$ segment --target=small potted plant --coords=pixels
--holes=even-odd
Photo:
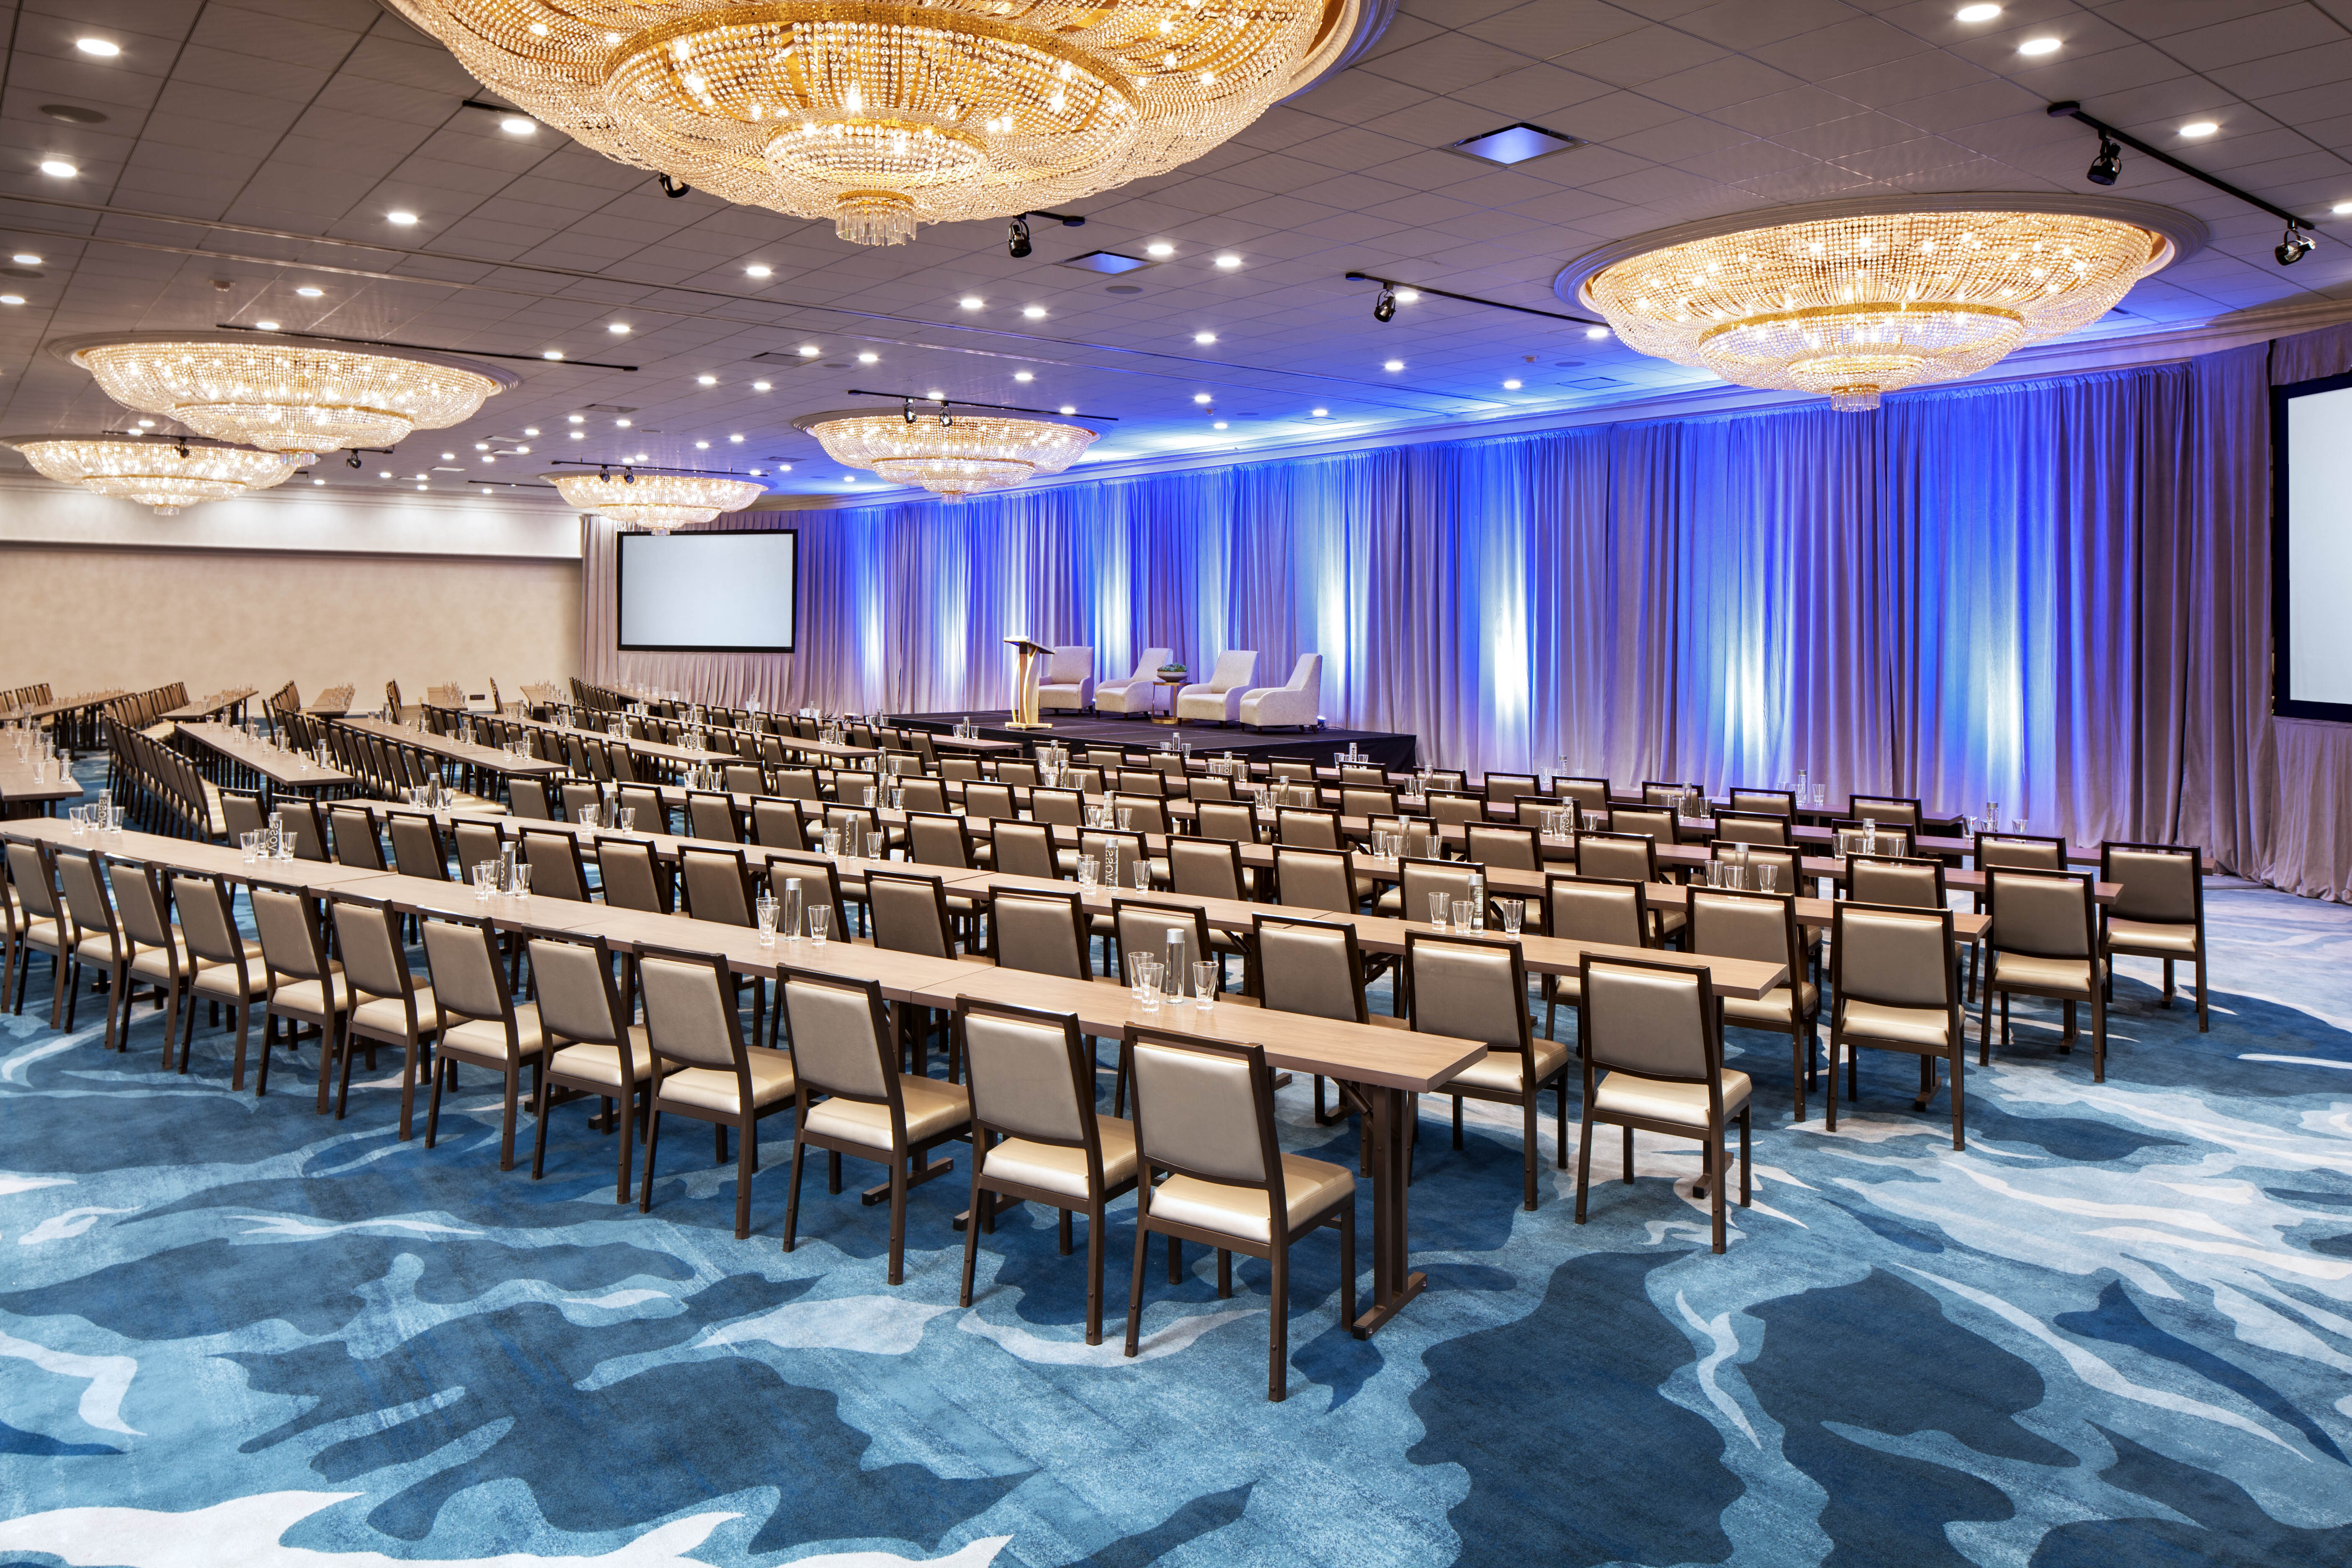
[[[1181,662],[1170,662],[1160,667],[1157,672],[1160,679],[1164,682],[1182,681],[1189,673],[1188,668]]]

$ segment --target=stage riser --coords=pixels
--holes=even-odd
[[[1153,724],[1143,719],[1105,719],[1048,710],[1049,731],[1025,731],[1008,728],[1010,711],[889,715],[890,724],[946,733],[969,718],[984,738],[1030,744],[1046,742],[1071,746],[1114,745],[1139,750],[1155,750],[1173,734],[1191,742],[1195,757],[1220,755],[1228,751],[1253,760],[1299,756],[1327,765],[1352,742],[1371,763],[1399,771],[1414,767],[1418,750],[1416,735],[1334,729],[1260,732],[1232,726],[1189,724],[1174,728]]]

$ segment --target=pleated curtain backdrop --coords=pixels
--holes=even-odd
[[[792,656],[621,655],[614,647],[611,526],[591,529],[583,665],[589,677],[770,707],[964,713],[1009,704],[1008,633],[1095,647],[1099,676],[1127,675],[1145,647],[1171,647],[1198,672],[1229,647],[1257,649],[1262,684],[1281,684],[1301,652],[1325,656],[1321,711],[1336,725],[1417,733],[1425,763],[1475,770],[1569,768],[1617,780],[1786,786],[1802,771],[1825,790],[1919,795],[1932,810],[1975,814],[1989,801],[2037,832],[2203,843],[2231,869],[2323,897],[2352,891],[2352,735],[2342,726],[2277,721],[2268,716],[2267,384],[2352,368],[2352,328],[2140,370],[1899,396],[1868,416],[1814,409],[1604,426],[1075,485],[977,500],[724,517],[709,527],[801,531],[800,645]]]

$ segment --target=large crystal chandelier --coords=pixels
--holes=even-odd
[[[603,153],[729,199],[807,217],[833,216],[840,237],[860,244],[901,244],[919,224],[1013,215],[1054,205],[1177,167],[1227,139],[1328,63],[1349,40],[1362,0],[938,0],[934,4],[724,3],[720,0],[391,0],[403,16],[446,44],[474,76],[532,114]]]
[[[1613,250],[1638,252],[1582,271],[1575,298],[1601,313],[1621,339],[1643,353],[1706,369],[1736,384],[1825,394],[1840,411],[1874,409],[1885,392],[1978,374],[2025,344],[2059,336],[2101,318],[2139,279],[2175,259],[2174,238],[2139,222],[2063,211],[2001,210],[1989,195],[1985,205],[1940,210],[1870,210],[1731,230],[1647,249],[1635,240]]]
[[[1097,437],[1097,431],[1049,420],[987,414],[855,410],[803,416],[793,423],[815,437],[827,454],[841,464],[871,470],[890,482],[918,486],[960,501],[965,495],[1015,485],[1034,477],[1062,472]]]
[[[709,521],[721,512],[740,510],[762,494],[765,487],[761,481],[716,476],[652,473],[625,469],[621,474],[550,473],[541,478],[554,484],[567,504],[583,510],[599,512],[618,523],[664,534],[677,527]]]
[[[131,500],[152,507],[159,515],[173,516],[186,506],[237,496],[279,485],[295,472],[298,464],[289,456],[184,438],[102,435],[95,436],[32,436],[0,439],[0,443],[21,452],[39,474],[57,482],[78,485],[100,495]]]
[[[415,430],[445,428],[473,416],[487,397],[518,383],[510,374],[453,356],[422,352],[340,348],[257,332],[130,332],[79,338],[53,345],[54,351],[90,372],[106,394],[127,407],[173,419],[205,436],[290,454],[306,462],[320,452],[346,447],[390,448]]]

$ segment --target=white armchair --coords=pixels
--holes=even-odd
[[[1255,689],[1242,694],[1238,706],[1238,718],[1241,724],[1258,730],[1278,726],[1313,727],[1318,718],[1321,654],[1301,654],[1286,686]]]
[[[1255,678],[1258,655],[1255,651],[1232,650],[1220,654],[1209,680],[1180,688],[1176,697],[1174,716],[1181,721],[1233,722],[1237,719],[1242,697]]]
[[[1055,646],[1051,665],[1040,682],[1038,689],[1039,710],[1080,710],[1091,708],[1095,703],[1094,647],[1079,646]]]
[[[1173,660],[1173,649],[1170,647],[1146,647],[1131,677],[1102,683],[1096,689],[1094,704],[1097,713],[1146,714],[1151,710],[1157,670]]]

